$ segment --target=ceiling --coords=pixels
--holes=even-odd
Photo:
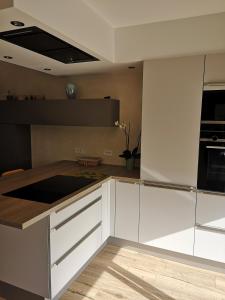
[[[144,24],[186,18],[199,16],[223,12],[225,11],[225,0],[85,0],[85,2],[109,23],[114,28]]]
[[[67,5],[61,0],[0,0],[0,32],[16,29],[9,23],[13,20],[25,22],[25,27],[36,26],[54,35],[72,45],[98,58],[101,61],[72,64],[65,64],[7,42],[0,40],[0,59],[11,63],[54,75],[66,75],[102,73],[126,69],[130,65],[141,65],[140,61],[165,57],[204,54],[218,52],[225,52],[225,0],[66,0]],[[12,60],[7,60],[3,56],[13,56]],[[43,70],[46,68],[52,71]]]

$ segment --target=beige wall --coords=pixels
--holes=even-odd
[[[8,90],[12,93],[18,95],[45,95],[47,99],[62,99],[66,98],[65,89],[65,85],[66,79],[62,77],[58,77],[50,75],[43,73],[12,64],[0,61],[0,100],[6,95]]]
[[[52,76],[39,72],[4,62],[0,62],[0,99],[4,98],[8,90],[17,95],[45,95],[47,99],[65,99],[65,85],[69,82],[75,82],[79,91],[78,98],[102,98],[105,96],[110,96],[121,101],[120,113],[121,119],[127,122],[131,121],[132,134],[131,139],[131,144],[133,148],[136,142],[136,138],[141,126],[141,109],[142,87],[142,65],[138,69],[121,71],[113,74],[89,75],[78,76],[69,78]],[[32,126],[32,150],[33,166],[35,166],[62,159],[75,159],[80,155],[86,155],[99,156],[103,157],[105,163],[118,164],[122,164],[125,162],[118,156],[124,148],[124,136],[118,128],[100,128],[78,127],[48,126]],[[103,156],[104,150],[113,150],[112,156]],[[75,148],[79,148],[83,149],[84,153],[80,154],[75,153]]]
[[[103,157],[105,163],[120,165],[124,163],[123,159],[117,157],[124,148],[124,137],[121,131],[117,128],[70,127],[56,126],[32,126],[32,143],[33,165],[35,166],[62,159],[70,159],[74,160],[78,155],[86,155],[99,156]],[[111,74],[91,75],[85,75],[68,78],[68,82],[75,82],[79,91],[78,98],[102,98],[106,95],[120,100],[120,118],[126,122],[131,121],[132,134],[131,141],[132,148],[135,146],[137,135],[141,127],[141,110],[142,88],[142,70],[136,69]],[[103,154],[104,150],[113,150],[112,156],[106,156]],[[83,149],[84,153],[80,154],[75,153],[75,148],[79,148]]]

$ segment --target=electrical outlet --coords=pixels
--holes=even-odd
[[[81,154],[82,153],[82,149],[79,147],[75,147],[74,150],[76,154]]]
[[[105,149],[103,153],[105,156],[112,156],[113,155],[113,151],[108,149]]]

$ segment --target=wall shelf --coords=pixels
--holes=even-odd
[[[113,127],[116,120],[119,120],[119,112],[120,104],[119,100],[111,99],[81,99],[77,100],[35,100],[13,101],[0,101],[0,124],[28,124],[51,125],[76,126],[105,127]]]

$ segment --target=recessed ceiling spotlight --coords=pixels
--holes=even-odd
[[[23,22],[17,21],[11,21],[10,23],[14,26],[21,27],[25,25]]]
[[[10,56],[4,56],[5,59],[12,59],[14,57]]]
[[[133,66],[128,66],[129,69],[135,69],[137,67]]]
[[[45,71],[51,71],[53,69],[48,68],[44,68]]]

